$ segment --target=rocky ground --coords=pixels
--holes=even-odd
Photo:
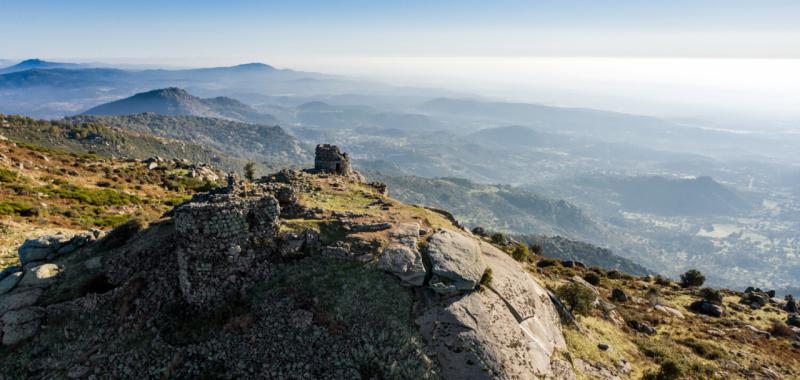
[[[190,177],[190,163],[101,159],[48,152],[5,143],[2,164],[4,201],[40,203],[61,211],[30,216],[15,212],[1,217],[14,233],[4,243],[16,247],[0,275],[0,379],[91,378],[309,378],[350,379],[354,378],[653,379],[791,379],[800,377],[800,320],[794,299],[777,299],[759,288],[740,292],[686,287],[662,277],[636,276],[538,256],[507,236],[466,231],[445,211],[404,204],[388,196],[385,187],[352,177],[285,170],[252,182],[229,177],[227,186],[209,190],[171,187],[164,183]],[[109,230],[74,215],[117,211],[117,205],[97,206],[66,195],[60,188],[81,189],[89,195],[105,189],[99,181],[114,181],[116,194],[146,200],[135,204],[139,217]],[[13,190],[21,186],[48,190],[39,194]],[[78,175],[60,172],[70,163]]]
[[[384,188],[341,176],[285,171],[254,183],[231,180],[228,186],[195,197],[148,226],[128,222],[107,234],[92,232],[75,238],[53,236],[27,242],[19,249],[22,268],[7,270],[2,281],[9,284],[0,299],[3,328],[3,365],[6,378],[351,378],[561,378],[574,375],[562,352],[566,347],[557,311],[546,290],[506,253],[460,228],[447,213],[399,203],[384,195]]]

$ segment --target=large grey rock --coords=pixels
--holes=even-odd
[[[53,235],[49,235],[27,240],[19,247],[18,252],[21,264],[24,265],[30,262],[44,260],[49,257],[55,256],[59,251],[63,247],[74,240],[75,250],[80,240],[85,244],[84,238],[71,236],[62,233],[58,233]]]
[[[43,291],[38,288],[33,288],[29,289],[16,289],[9,293],[0,296],[0,315],[2,315],[9,311],[16,310],[33,305],[37,302]]]
[[[44,287],[48,286],[56,280],[62,269],[57,264],[47,263],[26,269],[24,276],[18,285],[20,288],[27,287]]]
[[[394,244],[385,248],[378,262],[378,267],[393,274],[409,285],[416,286],[422,286],[426,275],[425,267],[424,267],[421,254],[416,248],[412,248],[405,245]]]
[[[10,291],[18,284],[22,277],[22,272],[17,272],[13,273],[0,280],[0,295],[4,294]]]
[[[477,292],[470,292],[455,298],[443,306],[430,308],[416,320],[422,334],[441,367],[443,377],[451,379],[537,379],[546,376],[553,379],[575,378],[571,369],[549,360],[557,350],[566,348],[558,315],[545,290],[536,282],[506,254],[487,244],[481,243],[482,258],[493,271],[492,288]]]
[[[0,321],[5,325],[17,325],[26,323],[34,320],[39,319],[44,315],[44,307],[27,307],[22,309],[10,311],[7,312],[0,317]]]
[[[428,253],[432,268],[433,275],[429,284],[432,289],[439,293],[450,293],[473,289],[479,282],[486,267],[481,254],[479,243],[474,239],[457,232],[446,229],[442,229],[435,232],[428,240]]]

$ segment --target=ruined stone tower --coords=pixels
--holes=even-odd
[[[315,163],[314,170],[318,172],[322,172],[345,176],[351,176],[353,173],[348,155],[340,150],[337,146],[328,144],[321,144],[316,146],[315,155]]]

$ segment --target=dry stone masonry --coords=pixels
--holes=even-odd
[[[316,146],[315,153],[315,161],[314,170],[324,173],[328,173],[345,176],[349,176],[353,174],[349,157],[346,153],[341,152],[337,146],[328,144],[321,144]]]

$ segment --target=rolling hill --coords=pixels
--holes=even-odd
[[[136,94],[131,97],[96,106],[83,113],[89,115],[126,115],[142,113],[152,113],[173,116],[195,116],[210,117],[247,122],[267,124],[276,124],[277,120],[270,115],[260,113],[254,109],[232,98],[222,97],[203,99],[192,95],[180,88],[171,87]]]

